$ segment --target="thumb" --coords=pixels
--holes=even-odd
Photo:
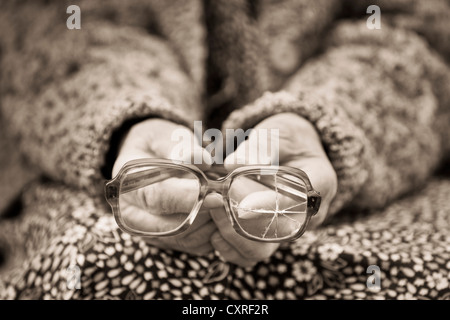
[[[193,132],[185,127],[163,119],[147,119],[133,126],[126,135],[123,141],[113,169],[113,176],[115,176],[123,165],[127,162],[131,160],[146,158],[163,158],[181,161],[184,163],[191,163],[198,164],[200,168],[204,170],[210,167],[212,160],[211,155],[201,147],[199,142],[194,136]]]
[[[179,226],[185,220],[196,204],[198,196],[198,183],[195,179],[175,178],[171,178],[125,193],[121,195],[120,207],[125,225],[134,229],[154,232],[158,232],[172,230]]]
[[[314,228],[320,225],[326,218],[330,204],[334,197],[337,191],[337,176],[328,158],[325,156],[319,156],[303,157],[287,162],[286,165],[298,168],[304,171],[308,176],[313,188],[321,194],[321,205],[317,214],[312,218],[310,226]]]
[[[224,166],[226,170],[231,171],[236,168],[243,165],[254,165],[258,164],[263,165],[279,165],[279,130],[271,128],[259,128],[257,127],[251,131],[247,139],[240,144],[235,151],[227,156],[224,162]],[[227,141],[228,146],[231,141]]]
[[[169,178],[158,183],[150,185],[144,188],[136,190],[143,193],[138,198],[143,206],[146,207],[147,211],[156,214],[187,213],[187,214],[191,212],[198,199],[199,182],[195,179],[183,178]]]
[[[161,215],[176,213],[190,213],[198,199],[198,195],[199,185],[197,179],[181,178],[167,178],[167,179],[121,194],[121,206],[131,205],[152,214]]]
[[[299,230],[306,220],[306,202],[295,196],[290,196],[284,195],[275,190],[268,190],[266,191],[260,191],[249,193],[240,203],[236,203],[234,208],[239,224],[249,233],[253,235],[271,238],[285,237],[293,234]]]
[[[172,129],[170,133],[170,141],[166,141],[162,144],[158,144],[158,147],[155,152],[168,159],[181,161],[185,163],[193,164],[197,165],[200,169],[205,170],[211,166],[213,162],[211,154],[202,147],[200,142],[190,129],[182,126],[178,126]]]
[[[236,209],[238,218],[243,219],[252,219],[265,218],[265,217],[275,213],[288,214],[301,210],[306,212],[306,202],[301,202],[296,199],[278,193],[274,190],[268,190],[266,191],[259,191],[250,193],[241,201]]]

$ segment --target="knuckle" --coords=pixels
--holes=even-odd
[[[210,246],[204,246],[206,247],[202,247],[195,250],[195,254],[198,255],[205,255],[212,251],[212,247]]]
[[[206,243],[208,239],[202,235],[201,234],[193,233],[194,234],[191,233],[182,239],[178,240],[178,242],[180,245],[184,245],[185,247],[194,248]]]
[[[173,238],[175,246],[181,250],[182,251],[190,251],[194,248],[197,247],[193,245],[193,241],[186,241],[186,239],[182,237],[177,236]]]
[[[234,250],[231,246],[227,244],[223,241],[216,241],[214,244],[214,248],[221,253],[227,255],[231,255],[233,252],[234,254]]]
[[[248,259],[255,260],[259,260],[261,257],[259,252],[255,250],[255,251],[250,250],[246,250],[242,255],[246,258]]]
[[[244,257],[250,260],[255,261],[260,261],[265,259],[271,256],[271,249],[264,245],[258,245],[256,246],[244,249],[243,252],[241,252]]]

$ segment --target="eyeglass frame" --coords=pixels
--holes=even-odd
[[[124,164],[116,176],[109,180],[105,181],[104,190],[106,200],[112,209],[115,220],[119,227],[124,231],[132,235],[146,237],[162,237],[179,235],[190,228],[197,216],[207,195],[211,193],[219,193],[222,197],[227,217],[233,228],[238,234],[246,238],[254,241],[263,242],[278,243],[290,241],[294,241],[302,236],[306,230],[311,218],[317,214],[319,210],[321,202],[320,192],[316,191],[313,187],[306,173],[300,169],[292,167],[286,166],[254,165],[247,165],[237,168],[214,180],[207,177],[206,173],[216,173],[214,166],[208,171],[203,171],[193,164],[187,164],[180,161],[165,159],[150,158],[144,159],[131,160]],[[119,201],[122,180],[130,169],[137,169],[141,167],[152,167],[170,168],[186,171],[196,176],[200,184],[199,193],[196,203],[182,224],[173,230],[162,232],[152,235],[151,232],[146,232],[132,229],[126,226],[122,218]],[[253,174],[258,171],[261,176],[263,170],[272,170],[276,173],[283,171],[287,174],[299,177],[304,183],[307,197],[306,202],[307,206],[306,217],[301,227],[294,235],[290,235],[280,238],[269,238],[267,239],[255,236],[245,231],[240,225],[235,214],[231,208],[229,194],[231,184],[236,176],[247,174]]]

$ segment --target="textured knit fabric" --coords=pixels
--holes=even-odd
[[[225,123],[225,128],[236,126],[246,128],[252,127],[261,120],[275,113],[293,111],[313,122],[318,130],[338,176],[339,190],[330,212],[335,212],[351,200],[351,205],[366,208],[381,207],[391,200],[423,183],[448,151],[448,125],[450,121],[450,79],[448,67],[439,56],[429,50],[425,42],[415,35],[403,30],[393,30],[386,26],[378,32],[373,32],[360,23],[343,22],[336,26],[326,42],[330,47],[325,54],[308,62],[285,84],[284,91],[266,94],[254,103],[232,113]]]
[[[381,1],[247,0],[163,1],[156,0],[114,1],[7,1],[0,3],[0,114],[21,153],[53,182],[37,182],[23,191],[23,210],[16,220],[0,220],[0,242],[6,262],[0,277],[0,298],[232,298],[282,298],[444,298],[449,296],[449,236],[448,177],[429,179],[450,153],[450,27],[450,5],[448,1]],[[128,122],[156,116],[192,127],[195,120],[215,121],[207,116],[222,108],[226,110],[222,128],[246,129],[279,112],[295,112],[315,125],[338,177],[338,193],[331,206],[329,224],[302,237],[300,242],[284,245],[272,258],[246,270],[221,262],[213,254],[199,258],[182,253],[161,250],[119,231],[102,196],[101,182],[112,173],[107,169],[114,160],[114,137]],[[377,3],[382,9],[382,30],[369,30],[366,26],[366,7]],[[82,30],[66,29],[66,7],[77,3],[82,9]],[[373,292],[366,289],[367,266],[378,265],[382,271],[382,290]],[[73,266],[79,268],[81,289],[68,289],[67,280]],[[411,191],[415,194],[396,200]]]

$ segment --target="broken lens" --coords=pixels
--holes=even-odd
[[[253,173],[249,174],[244,173],[234,178],[231,183],[228,195],[230,207],[233,215],[239,226],[243,231],[251,236],[262,239],[271,240],[277,240],[293,238],[299,232],[306,220],[307,216],[307,188],[303,179],[295,175],[279,171],[277,173],[269,174],[257,174]]]

